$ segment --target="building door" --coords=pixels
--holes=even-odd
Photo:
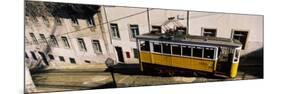
[[[45,55],[43,52],[37,52],[41,55],[43,61],[46,65],[50,65],[49,64]]]
[[[242,49],[245,49],[246,42],[247,40],[248,32],[246,31],[234,31],[233,38],[234,39],[239,40],[242,44],[242,46],[243,44]]]
[[[117,51],[118,61],[120,62],[124,62],[123,52],[121,47],[115,47],[116,53]]]

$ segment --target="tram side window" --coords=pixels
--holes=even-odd
[[[203,49],[204,48],[200,47],[197,46],[193,48],[193,55],[194,57],[198,57],[202,58],[202,53]]]
[[[161,44],[159,43],[153,43],[153,51],[156,52],[161,53]]]
[[[162,43],[163,51],[163,53],[167,54],[171,54],[171,45],[166,43]]]
[[[183,44],[182,49],[182,55],[187,56],[191,56],[191,46],[184,46]]]
[[[177,55],[181,55],[181,46],[179,45],[172,45],[172,54]]]
[[[204,47],[204,58],[213,59],[214,57],[214,53],[215,49],[213,48],[208,47]]]
[[[143,51],[150,51],[149,41],[141,41],[141,45],[140,43],[141,49]]]

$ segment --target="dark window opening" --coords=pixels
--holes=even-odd
[[[190,46],[184,46],[186,45],[182,46],[182,55],[187,56],[191,56],[191,51],[192,47]]]
[[[95,24],[94,20],[92,16],[90,16],[87,18],[87,22],[89,26],[94,26]]]
[[[140,45],[141,47],[141,51],[150,51],[150,45],[149,41],[144,41],[144,44],[142,40]]]
[[[60,18],[59,17],[55,17],[56,26],[57,25],[61,25],[62,23]]]
[[[74,58],[69,58],[70,62],[70,63],[75,64],[76,62]]]
[[[213,59],[214,57],[215,49],[214,48],[204,47],[204,58]]]
[[[47,56],[52,60],[54,60],[54,56],[50,54]]]
[[[86,63],[92,63],[88,60],[83,61]]]
[[[25,51],[24,55],[25,53],[25,58],[29,58],[29,57]]]
[[[171,48],[170,44],[162,43],[163,51],[163,53],[167,54],[171,54]]]
[[[72,24],[75,25],[79,25],[78,19],[74,16],[72,14],[71,18]]]
[[[153,43],[153,51],[156,52],[161,53],[161,44],[159,43]]]
[[[30,52],[34,60],[37,60],[37,58],[34,52],[30,51],[32,52]]]
[[[152,26],[152,28],[151,33],[156,34],[161,33],[161,26],[157,26],[156,25]]]
[[[172,45],[172,54],[177,55],[181,55],[181,46],[179,45]]]
[[[216,29],[204,29],[203,34],[203,36],[210,37],[216,37],[217,31]]]
[[[138,49],[134,48],[133,50],[134,56],[134,58],[139,58],[139,53]]]
[[[60,61],[66,62],[65,61],[65,60],[63,56],[59,56]]]
[[[233,38],[234,39],[239,40],[242,44],[242,49],[245,49],[246,42],[247,40],[248,32],[246,31],[234,31]]]
[[[199,46],[193,48],[193,55],[194,57],[198,57],[202,58],[202,54],[203,48],[201,47],[197,47]]]
[[[186,35],[186,28],[184,27],[176,27],[177,33],[177,35]]]

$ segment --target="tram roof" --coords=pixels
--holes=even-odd
[[[169,37],[165,34],[156,34],[146,33],[148,34],[144,34],[137,36],[137,40],[138,39],[150,40],[163,41],[171,42],[184,43],[201,44],[218,46],[225,46],[238,47],[243,45],[237,40],[233,40],[229,38],[210,37],[198,36],[182,36],[184,35],[178,36],[173,36],[170,40]]]

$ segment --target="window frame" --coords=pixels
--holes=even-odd
[[[204,51],[203,56],[203,58],[210,59],[215,59],[216,55],[215,57],[216,52],[216,48],[210,47],[203,47],[203,53]],[[213,51],[212,58],[209,58],[205,57],[206,52],[205,49],[205,48],[209,48],[213,49]]]
[[[162,28],[161,25],[151,25],[151,31],[149,32],[153,32],[158,33],[156,32],[161,33],[162,32]],[[157,29],[157,32],[154,28],[160,29],[159,30],[159,32]]]
[[[50,37],[51,43],[53,47],[59,47],[59,45],[55,35],[50,35]]]
[[[161,42],[158,42],[155,41],[151,42],[152,46],[152,50],[150,50],[154,53],[156,53],[163,54],[162,47],[162,46]],[[155,50],[154,43],[157,43],[157,45],[160,45],[160,52],[156,52]]]
[[[139,50],[136,48],[132,48],[132,53],[133,51],[134,57],[135,59],[139,59],[140,58],[139,55]],[[136,52],[137,52],[137,53],[136,54]]]
[[[43,43],[48,43],[46,38],[44,34],[39,34],[40,37]]]
[[[30,32],[32,33],[29,33],[29,34],[32,39],[34,44],[39,44],[39,43],[34,33]]]
[[[136,35],[137,37],[140,33],[140,29],[138,24],[129,24],[129,30],[130,38],[131,40],[135,40],[136,39]],[[134,29],[134,30],[133,31],[133,29]],[[134,36],[135,36],[135,37],[134,38]]]
[[[110,29],[111,35],[113,39],[121,39],[120,32],[119,31],[119,27],[117,23],[110,23]],[[113,26],[115,28],[113,31]]]
[[[82,51],[86,52],[87,50],[87,48],[85,42],[83,38],[77,38],[77,40],[79,47],[80,51]],[[83,47],[81,45],[82,43]],[[80,43],[80,41],[81,41],[81,42]]]
[[[102,54],[102,50],[99,40],[91,40],[92,45],[93,49],[96,54]],[[98,49],[99,50],[96,49],[97,47]],[[95,45],[96,44],[98,45]]]
[[[153,53],[166,55],[177,56],[184,57],[193,58],[207,60],[217,60],[218,57],[216,56],[218,52],[216,51],[218,51],[218,47],[216,46],[205,45],[199,44],[192,44],[180,43],[172,42],[156,41],[152,41],[154,40],[148,42],[150,42],[151,49],[150,47],[151,51],[150,49],[151,53]],[[167,54],[163,53],[162,43],[167,43],[171,45],[171,51],[172,51],[172,45],[181,45],[181,55],[176,55],[172,54],[174,52],[170,52],[172,53],[170,54]],[[214,48],[214,57],[212,59],[206,58],[204,58],[204,47]],[[193,56],[194,52],[193,51],[194,47],[198,47],[197,46],[202,48],[202,54],[201,52],[202,57],[195,57]],[[189,56],[183,55],[183,46],[190,46],[191,48],[191,56]],[[161,44],[161,53],[157,52],[154,51],[153,43],[156,42],[160,44]]]
[[[202,27],[202,36],[207,37],[217,37],[217,32],[218,32],[217,28],[206,28]],[[205,36],[206,31],[204,31],[208,29],[211,30],[215,30],[215,32],[214,36]]]
[[[193,57],[193,51],[194,45],[188,44],[183,44],[185,45],[181,45],[181,51],[182,49],[181,55],[185,57]],[[190,55],[183,55],[183,46],[187,46],[185,47],[190,48]]]
[[[151,42],[148,40],[139,40],[139,47],[140,51],[151,52]],[[142,43],[140,42],[144,42],[145,46],[146,49],[142,49],[142,44],[141,46]],[[148,44],[148,48],[146,45],[146,41]]]
[[[250,34],[250,30],[236,29],[232,29],[231,35],[231,39],[234,39],[235,31],[240,32],[247,32],[247,37],[245,41],[245,44],[242,44],[242,46],[241,50],[245,50],[248,46],[247,47],[248,39]],[[240,41],[240,40],[239,39],[239,41]],[[244,47],[243,48],[243,46],[244,46]]]
[[[70,48],[70,45],[66,36],[61,36],[61,39],[63,43],[65,48]]]
[[[171,44],[171,55],[180,56],[182,56],[182,45],[175,44]],[[175,46],[179,46],[180,50],[180,54],[174,54],[173,46],[174,48]]]
[[[169,43],[161,43],[162,54],[169,55],[173,54],[172,53],[171,44]],[[167,50],[164,50],[164,44],[169,46],[170,47],[166,49],[169,49],[169,52],[165,53],[167,52],[163,52]]]

